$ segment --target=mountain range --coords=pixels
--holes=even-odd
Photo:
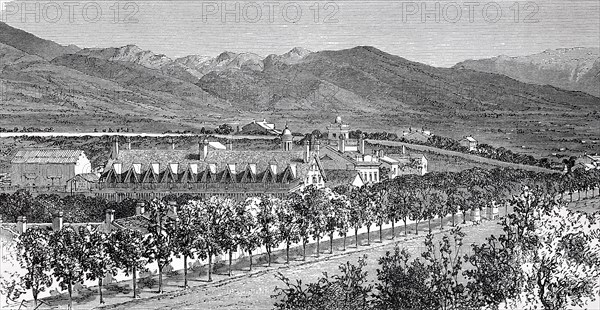
[[[600,97],[600,48],[579,48],[564,48],[553,50],[547,50],[541,53],[525,56],[514,57],[502,56],[486,59],[464,61],[456,64],[454,68],[468,69],[505,75],[523,82],[545,85],[545,84],[569,90],[582,91]]]
[[[370,46],[363,46],[337,51],[312,51],[295,47],[285,54],[262,57],[251,53],[224,52],[216,57],[193,55],[175,59],[130,45],[111,48],[81,48],[73,46],[63,46],[0,23],[0,83],[2,114],[0,127],[31,126],[70,130],[115,127],[127,127],[150,131],[197,128],[230,122],[241,124],[255,118],[284,122],[289,120],[299,128],[322,127],[337,115],[348,117],[364,129],[381,130],[412,124],[434,124],[440,128],[452,128],[458,134],[484,124],[478,116],[509,115],[516,117],[537,113],[557,115],[597,113],[600,101],[593,91],[573,91],[575,83],[562,87],[562,72],[552,81],[541,81],[550,74],[532,73],[525,78],[493,72],[498,66],[486,65],[500,60],[467,61],[450,68],[434,67],[395,56]],[[576,82],[583,81],[592,88],[598,79],[598,56],[592,64],[593,54],[584,61],[574,61],[574,56],[555,58],[544,66],[543,55],[530,58],[537,59],[539,70],[569,71]],[[507,68],[520,67],[515,59]],[[573,50],[584,55],[588,52]]]

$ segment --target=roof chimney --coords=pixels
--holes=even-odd
[[[61,211],[56,213],[53,216],[52,225],[53,231],[55,231],[56,232],[61,230],[63,226],[63,212]]]
[[[308,163],[309,162],[310,154],[310,150],[309,141],[306,139],[305,138],[304,145],[304,150],[303,159],[304,163]]]
[[[175,142],[174,138],[171,138],[170,140],[173,151],[175,148]]]
[[[338,145],[338,151],[342,153],[346,152],[345,151],[345,139],[343,135],[340,135]]]
[[[201,159],[206,160],[206,159],[208,155],[208,149],[209,143],[207,139],[205,137],[204,140],[202,142],[202,150]]]
[[[19,234],[23,234],[26,231],[27,227],[27,221],[25,216],[20,216],[18,217],[17,218],[17,228],[16,226],[17,231]]]
[[[143,202],[138,202],[136,205],[136,215],[143,215],[145,212],[145,203]]]
[[[118,136],[114,136],[112,140],[113,142],[112,150],[111,155],[111,159],[117,159],[119,154],[119,138]]]
[[[227,140],[227,148],[228,150],[232,150],[233,148],[233,143],[232,139],[228,139],[230,140]]]
[[[318,139],[316,139],[314,143],[314,150],[317,156],[318,158],[320,154],[320,140]]]
[[[405,145],[402,145],[402,155],[405,155],[406,153]]]
[[[128,150],[131,150],[132,143],[131,141],[131,137],[127,137],[127,142]]]
[[[358,151],[360,154],[364,154],[365,151],[364,136],[363,134],[360,134],[358,141]]]

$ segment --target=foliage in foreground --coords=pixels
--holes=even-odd
[[[536,196],[527,190],[511,202],[516,210],[501,222],[505,233],[499,237],[491,236],[482,245],[472,245],[472,254],[461,254],[463,233],[458,228],[436,242],[431,234],[425,240],[426,249],[419,258],[411,260],[408,252],[398,247],[379,259],[377,278],[373,283],[366,282],[365,262],[363,257],[357,266],[347,263],[341,267],[342,275],[330,277],[326,274],[315,283],[303,285],[301,281],[293,281],[281,275],[277,278],[283,281],[284,286],[275,289],[275,309],[336,309],[337,302],[343,302],[340,306],[360,304],[356,309],[499,309],[503,305],[528,309],[540,309],[553,310],[566,309],[567,305],[582,306],[595,297],[600,288],[600,213],[590,214],[567,210],[557,199],[546,196]]]

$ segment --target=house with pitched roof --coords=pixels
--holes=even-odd
[[[326,178],[329,180],[328,174],[338,171],[355,171],[359,174],[363,184],[368,183],[375,183],[380,181],[379,168],[381,164],[377,155],[375,154],[365,154],[364,141],[361,137],[358,142],[358,151],[349,151],[345,146],[346,140],[344,136],[341,136],[337,144],[337,148],[330,145],[325,145],[319,152],[319,159],[322,166],[325,171]]]
[[[275,128],[275,124],[269,123],[264,118],[263,121],[258,121],[254,120],[250,123],[243,126],[242,127],[239,133],[242,134],[252,134],[273,135],[280,135],[283,133]]]
[[[381,149],[379,152],[379,157],[383,167],[387,168],[389,171],[388,179],[392,179],[401,175],[413,174],[418,175],[425,175],[428,171],[428,161],[425,155],[415,153],[407,154],[404,147],[402,154],[385,154]]]
[[[466,147],[470,151],[477,151],[478,141],[471,136],[464,136],[463,139],[459,140],[459,144],[462,146]]]
[[[91,173],[91,164],[83,150],[39,149],[23,149],[17,151],[11,160],[11,185],[15,186],[38,187],[45,187],[49,186],[56,187],[63,187],[67,185],[67,181],[80,174]]]
[[[282,149],[275,151],[224,150],[209,148],[209,141],[205,139],[199,142],[198,147],[193,149],[149,150],[133,149],[119,150],[118,141],[114,141],[113,154],[107,163],[99,182],[96,194],[111,200],[119,201],[128,197],[146,200],[171,194],[188,193],[203,196],[225,196],[238,199],[264,194],[280,196],[312,184],[320,187],[324,186],[325,173],[318,158],[307,144],[298,149],[293,147],[291,132],[286,127],[282,136]]]

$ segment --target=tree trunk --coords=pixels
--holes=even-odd
[[[232,263],[232,251],[233,250],[229,249],[229,259],[228,272],[228,276],[232,276],[232,267],[231,269]]]
[[[452,216],[452,226],[455,227],[455,213],[453,213]]]
[[[380,243],[384,242],[383,241],[382,236],[382,224],[380,224],[379,227],[379,235]]]
[[[72,304],[72,288],[71,277],[69,277],[68,282],[68,289],[69,299],[68,308],[69,310],[73,309]]]
[[[370,246],[370,226],[372,225],[367,225],[367,245]]]
[[[395,224],[393,219],[392,221],[392,240],[396,239],[395,238]]]
[[[209,249],[208,254],[208,281],[211,282],[212,282],[212,253]]]
[[[343,236],[343,251],[347,250],[346,249],[346,233],[344,233]]]
[[[163,293],[162,287],[163,273],[163,269],[160,263],[158,263],[159,279],[158,286],[158,293],[161,294]]]
[[[443,218],[444,217],[440,216],[440,231],[442,231],[444,227],[443,226]]]
[[[133,285],[132,284],[133,290],[133,297],[135,300],[138,296],[137,295],[137,268],[135,267],[133,267],[133,273],[132,277]]]
[[[248,250],[249,254],[249,260],[250,262],[249,271],[252,271],[253,258],[252,254],[252,250]]]
[[[431,233],[431,218],[428,218],[428,232]]]
[[[39,292],[38,294],[38,290],[34,289],[32,289],[32,293],[34,301],[34,309],[37,309],[38,303],[38,297],[37,299]],[[0,259],[2,259],[1,257]]]
[[[303,261],[307,260],[306,259],[306,238],[303,238]]]
[[[420,221],[416,220],[415,227],[415,234],[418,235],[418,228],[419,222]]]
[[[407,218],[405,217],[403,218],[404,226],[404,234],[406,238],[407,235]]]
[[[188,271],[187,259],[187,255],[183,255],[184,261],[184,288],[188,288],[188,281],[187,277]]]
[[[355,245],[357,249],[358,247],[358,227],[355,226],[354,228],[355,232]]]
[[[581,199],[581,190],[578,190],[578,201],[582,200]]]
[[[333,237],[334,233],[330,233],[330,254],[333,254]]]
[[[272,266],[271,265],[271,250],[270,246],[266,246],[267,253],[268,259],[268,267]]]
[[[317,236],[317,240],[316,255],[317,258],[320,257],[320,236]]]
[[[290,260],[289,257],[289,253],[290,243],[288,239],[286,242],[286,262],[288,265]]]
[[[100,302],[99,300],[100,304],[104,304],[102,289],[103,281],[101,277],[98,280],[98,287]]]
[[[467,210],[464,210],[462,214],[463,222],[463,224],[466,224],[466,216]]]

